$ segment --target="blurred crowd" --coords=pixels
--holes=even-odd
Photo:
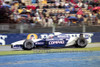
[[[35,3],[30,2],[27,0],[25,3],[25,0],[0,0],[0,23],[12,23],[19,24],[21,23],[33,25],[38,24],[44,27],[52,27],[54,24],[60,26],[81,26],[83,23],[87,25],[99,25],[100,23],[100,4],[99,0],[83,1],[85,0],[36,0],[36,2]]]

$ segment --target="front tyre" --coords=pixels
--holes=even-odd
[[[31,40],[26,40],[23,44],[23,49],[26,50],[32,50],[34,46],[35,46],[33,41]]]
[[[83,48],[87,46],[87,40],[84,38],[78,38],[76,42],[76,45],[75,46],[79,48]]]

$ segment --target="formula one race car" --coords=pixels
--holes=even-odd
[[[69,46],[74,45],[75,47],[82,48],[86,47],[88,43],[91,43],[91,37],[94,35],[91,33],[87,33],[77,34],[79,33],[73,34],[66,34],[62,33],[64,34],[58,32],[54,33],[51,33],[53,34],[47,37],[46,35],[40,37],[35,34],[29,34],[27,37],[27,39],[19,41],[12,43],[11,48],[21,48],[25,50],[32,50],[34,48],[39,47],[37,46],[42,47],[65,47]]]

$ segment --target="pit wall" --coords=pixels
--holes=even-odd
[[[30,34],[28,38],[27,35],[31,33],[24,33],[22,34],[0,34],[0,45],[11,45],[11,43],[19,41],[27,38],[27,39],[31,36]],[[52,33],[33,33],[33,34],[35,38],[39,38],[48,37],[50,35],[55,35]],[[92,43],[96,42],[100,42],[100,32],[95,32],[97,33],[93,33],[92,39]],[[72,33],[75,34],[77,33]],[[66,34],[67,34],[67,33],[66,32]],[[69,34],[69,33],[68,32],[68,34]]]

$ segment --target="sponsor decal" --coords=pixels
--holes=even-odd
[[[44,42],[37,42],[34,44],[44,44]]]
[[[54,36],[54,34],[41,34],[40,37],[42,39],[49,38],[53,38]]]
[[[29,34],[27,37],[27,39],[37,39],[38,38],[37,34]]]
[[[49,41],[49,43],[50,45],[55,44],[64,44],[65,43],[63,39],[62,41]]]
[[[7,35],[0,35],[0,43],[1,45],[5,45],[6,43],[5,39],[7,38]]]
[[[61,38],[64,39],[62,38],[69,39],[73,37],[79,37],[80,34],[63,34],[59,35],[56,37]],[[40,39],[48,38],[52,38],[56,35],[52,34],[41,34],[40,37]],[[91,37],[90,35],[86,34],[84,34],[84,37],[87,39]]]
[[[66,39],[70,39],[70,35],[58,35],[57,37],[59,38]]]
[[[87,39],[91,36],[89,35],[88,35],[83,36]]]
[[[42,39],[48,38],[48,34],[41,34],[40,37]]]

